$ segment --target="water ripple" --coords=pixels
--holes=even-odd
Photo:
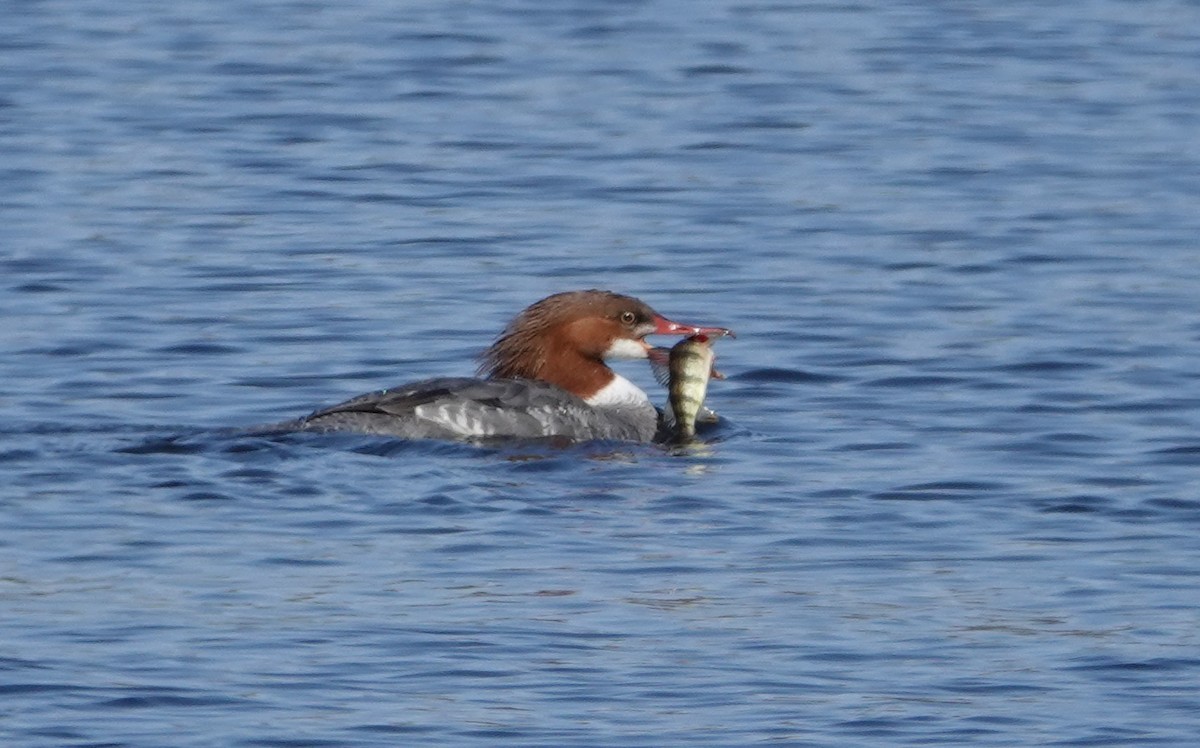
[[[137,5],[14,3],[0,32],[0,311],[0,405],[0,541],[5,745],[295,746],[630,745],[1191,745],[1200,730],[1194,581],[1200,568],[1196,466],[1200,434],[1196,147],[1196,9],[1186,4],[1090,3],[1086,19],[1070,4],[694,4],[598,3],[549,8],[514,2],[248,6],[223,0]],[[263,435],[238,430],[420,377],[465,374],[515,310],[552,291],[597,285],[637,294],[669,317],[732,326],[708,400],[723,420],[696,445],[445,444],[345,435]],[[666,396],[640,362],[616,363],[660,404]]]

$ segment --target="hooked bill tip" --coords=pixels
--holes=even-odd
[[[736,337],[735,333],[730,329],[718,327],[696,327],[694,335],[698,337],[712,338],[719,337]]]
[[[734,337],[733,331],[726,328],[716,327],[704,327],[678,323],[658,316],[655,321],[656,325],[655,334],[680,334],[692,336],[703,335],[714,337],[720,337],[725,336]]]

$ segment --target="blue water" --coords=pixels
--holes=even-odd
[[[1200,730],[1200,96],[1200,5],[1178,1],[1058,3],[448,2],[45,2],[3,2],[0,47],[0,744],[7,746],[535,746],[1194,745]],[[550,292],[591,286],[636,294],[673,319],[731,326],[708,402],[725,420],[693,451],[624,444],[488,448],[346,436],[247,437],[224,429],[291,417],[365,391],[433,375],[462,375],[513,313]],[[644,365],[619,368],[663,400]]]

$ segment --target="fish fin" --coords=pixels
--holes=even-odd
[[[695,421],[705,423],[716,423],[720,421],[720,417],[710,408],[702,406]]]
[[[663,347],[656,347],[649,350],[647,355],[653,375],[660,385],[668,388],[670,379],[669,360],[670,362],[670,349]]]

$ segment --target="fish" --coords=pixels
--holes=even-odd
[[[682,340],[670,349],[658,348],[651,351],[650,360],[656,376],[669,390],[669,412],[665,419],[672,424],[671,436],[680,441],[689,441],[695,438],[697,420],[716,421],[717,415],[703,406],[710,378],[724,379],[723,375],[714,368],[715,354],[711,345],[711,338],[703,334],[697,334]]]

